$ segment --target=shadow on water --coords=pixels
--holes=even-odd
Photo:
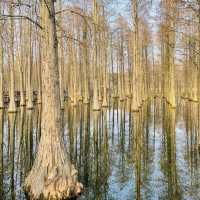
[[[162,100],[155,99],[151,102],[145,103],[139,112],[134,113],[129,111],[131,110],[130,102],[122,102],[114,101],[108,109],[105,108],[100,111],[92,111],[89,105],[84,105],[72,106],[67,102],[65,109],[62,113],[62,118],[63,136],[70,158],[76,166],[79,172],[79,178],[85,187],[85,193],[79,198],[82,200],[122,200],[130,200],[134,199],[139,200],[179,200],[186,199],[197,200],[200,195],[200,181],[199,150],[200,139],[199,130],[200,126],[199,105],[194,103],[185,101],[180,101],[176,111],[172,109]],[[32,166],[40,137],[41,121],[41,107],[37,107],[33,110],[27,110],[23,107],[18,110],[17,114],[8,114],[6,110],[0,110],[0,193],[1,199],[10,200],[14,199],[19,200],[27,199],[24,194],[22,189],[24,180]]]

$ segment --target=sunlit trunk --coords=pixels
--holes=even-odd
[[[99,100],[98,91],[99,87],[98,86],[98,78],[99,80],[98,73],[98,62],[97,58],[98,54],[97,53],[98,49],[97,40],[97,25],[98,21],[97,12],[98,8],[96,0],[93,0],[93,12],[94,28],[94,41],[93,58],[93,81],[94,85],[93,90],[93,110],[100,110]]]
[[[132,0],[132,10],[134,23],[133,42],[133,65],[132,74],[133,72],[132,79],[133,83],[132,84],[132,103],[131,107],[132,111],[138,111],[139,109],[140,104],[139,100],[140,82],[140,75],[141,75],[139,71],[139,41],[138,18],[138,0]]]
[[[3,34],[2,36],[3,32],[3,25],[1,20],[0,23],[0,109],[4,107],[4,100],[3,102],[4,95],[3,97],[4,93],[3,95],[4,91],[4,86],[3,82],[4,84],[3,75]],[[2,13],[2,8],[0,3],[0,16]]]
[[[64,69],[63,71],[64,65],[64,51],[63,42],[64,44],[63,39],[63,32],[64,31],[60,30],[59,39],[60,37],[59,42],[58,51],[59,59],[60,63],[59,61],[59,74],[60,90],[60,95],[61,105],[61,109],[64,109],[64,87],[63,83],[64,79]],[[59,26],[62,26],[63,24],[63,19],[62,21],[63,16],[61,12],[59,15]],[[61,11],[62,8],[62,2],[63,1],[59,0],[59,7]]]
[[[27,37],[26,43],[27,41],[26,51],[28,52],[27,55],[27,82],[26,95],[28,100],[27,103],[27,109],[33,109],[33,92],[32,85],[33,69],[32,71],[33,65],[33,61],[32,44],[32,26],[31,22],[29,22],[25,25],[27,25],[27,32],[25,37]]]
[[[31,170],[27,178],[26,178],[24,187],[26,191],[31,197],[33,199],[39,199],[42,195],[44,199],[65,199],[79,195],[83,186],[77,182],[77,173],[70,161],[66,153],[61,132],[62,132],[61,115],[60,103],[59,82],[58,49],[56,30],[54,0],[50,0],[46,1],[42,1],[40,5],[41,7],[41,23],[43,27],[42,34],[43,34],[42,49],[42,56],[43,60],[42,69],[42,106],[41,137],[35,161]]]
[[[88,54],[88,42],[87,33],[88,35],[87,30],[87,22],[85,20],[87,19],[84,19],[83,32],[83,60],[84,64],[83,62],[84,70],[83,68],[84,72],[83,70],[84,76],[84,88],[83,101],[85,104],[89,103],[90,98],[89,89],[89,74],[88,76],[89,69],[88,71],[89,67],[89,63],[88,59],[89,61]]]
[[[20,56],[19,60],[20,60],[19,64],[20,86],[20,105],[23,106],[26,104],[25,99],[25,87],[24,72],[24,64],[25,66],[24,59],[25,56],[24,51],[25,53],[24,44],[24,40],[22,39],[24,36],[24,34],[22,30],[23,24],[24,26],[23,20],[21,20],[20,23],[20,45],[21,43],[20,52]]]
[[[10,79],[10,84],[9,91],[10,99],[8,111],[11,112],[16,112],[15,97],[15,78],[14,73],[15,75],[14,68],[15,64],[14,51],[14,23],[13,18],[9,18],[9,61]],[[12,16],[14,12],[13,4],[13,0],[11,0],[9,3],[9,14]]]

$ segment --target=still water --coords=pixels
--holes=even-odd
[[[63,137],[72,162],[75,164],[79,172],[79,179],[84,185],[86,189],[80,200],[143,200],[200,200],[200,154],[198,148],[200,142],[198,104],[182,101],[179,102],[176,111],[169,108],[163,100],[156,99],[151,102],[144,104],[140,112],[136,113],[130,112],[130,106],[129,102],[113,102],[110,108],[94,112],[86,105],[80,105],[74,108],[67,102],[66,107],[62,114],[62,122],[64,130]],[[22,190],[23,182],[32,165],[37,149],[40,136],[41,108],[35,105],[35,109],[31,111],[24,108],[19,108],[17,114],[8,114],[6,110],[0,110],[0,199],[5,200],[25,200],[26,198]]]

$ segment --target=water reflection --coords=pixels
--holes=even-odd
[[[3,199],[4,195],[3,197],[3,177],[4,173],[3,162],[3,140],[4,134],[3,136],[4,132],[4,110],[0,109],[0,195]]]
[[[186,101],[180,102],[176,111],[170,108],[163,99],[155,99],[148,103],[144,103],[139,112],[133,113],[129,101],[113,101],[112,105],[107,109],[105,108],[100,111],[92,111],[89,104],[81,104],[75,107],[67,103],[62,114],[62,124],[64,141],[71,159],[76,166],[79,172],[79,179],[85,185],[86,189],[81,199],[93,200],[120,199],[155,200],[159,199],[167,200],[192,199],[196,200],[200,195],[199,146],[200,142],[199,127],[199,108],[198,104]],[[20,107],[17,114],[7,114],[7,111],[0,110],[0,194],[3,199],[14,199],[21,200],[26,199],[22,189],[24,180],[32,165],[35,155],[40,137],[41,121],[41,106],[36,106],[34,110],[27,110],[23,107]]]
[[[181,194],[178,177],[176,159],[176,132],[175,128],[176,120],[176,115],[175,110],[170,108],[166,106],[164,111],[163,118],[163,123],[164,121],[163,128],[163,154],[162,152],[163,159],[161,165],[161,171],[162,169],[164,175],[164,179],[167,183],[166,188],[166,192],[162,198],[165,199],[173,200],[174,199],[178,199],[176,200],[182,199]]]

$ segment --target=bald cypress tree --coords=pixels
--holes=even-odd
[[[24,188],[31,197],[33,199],[38,199],[42,197],[45,199],[65,199],[75,197],[80,193],[83,187],[80,183],[77,182],[77,172],[66,154],[62,137],[61,112],[59,82],[58,49],[56,29],[54,0],[47,0],[45,1],[41,1],[41,21],[43,29],[42,32],[43,36],[42,47],[42,58],[43,62],[42,67],[42,105],[41,138],[38,149],[38,152],[32,168],[27,178],[26,177]]]

